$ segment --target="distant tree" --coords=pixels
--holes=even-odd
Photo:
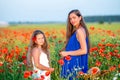
[[[113,23],[111,21],[111,19],[109,19],[108,24],[109,24]]]
[[[101,20],[97,23],[102,24],[104,24],[104,22],[105,21]]]

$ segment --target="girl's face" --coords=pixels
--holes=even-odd
[[[37,35],[36,36],[36,41],[35,42],[40,46],[42,46],[44,43],[45,42],[43,34],[39,34]]]
[[[71,13],[69,16],[70,23],[74,26],[77,27],[79,27],[80,22],[81,18],[81,15],[79,18],[75,13]]]

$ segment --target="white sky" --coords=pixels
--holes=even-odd
[[[83,16],[87,16],[102,15],[120,15],[120,0],[0,0],[0,21],[66,21],[67,17],[67,14],[73,9],[79,9]]]

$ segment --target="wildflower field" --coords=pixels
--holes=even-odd
[[[41,30],[45,33],[49,46],[50,56],[51,62],[50,66],[55,68],[55,70],[52,74],[51,72],[51,80],[65,80],[60,78],[60,74],[61,64],[63,65],[65,64],[60,61],[61,57],[59,56],[59,52],[65,45],[65,44],[66,24],[43,24],[29,25],[25,24],[27,25],[11,25],[7,27],[0,27],[0,80],[32,80],[31,75],[34,72],[26,66],[26,54],[27,52],[30,39],[30,37],[33,31],[37,29]],[[100,80],[119,80],[120,78],[120,23],[112,23],[110,24],[106,23],[102,24],[94,23],[87,23],[87,25],[90,35],[90,44],[91,46],[89,56],[89,68],[96,67],[97,67],[102,71],[107,71],[102,73],[98,76],[91,79],[95,80],[97,79]],[[78,72],[78,77],[84,77],[87,80],[85,77],[87,77],[88,76],[83,76],[84,73],[80,72]],[[90,75],[94,75],[95,70],[94,72],[93,70],[93,74]],[[45,80],[41,78],[40,80]]]

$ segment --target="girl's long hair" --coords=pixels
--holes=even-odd
[[[87,27],[83,18],[79,10],[75,9],[75,10],[70,11],[68,15],[67,21],[67,25],[66,38],[66,46],[68,42],[73,33],[77,30],[76,29],[70,22],[70,18],[69,18],[71,13],[73,13],[77,16],[80,17],[81,15],[81,18],[79,26],[83,27],[84,28],[86,33],[86,37],[88,37],[88,42],[91,42],[89,40],[89,33]],[[90,48],[90,43],[88,44],[88,48]]]
[[[44,43],[41,47],[44,53],[45,52],[47,55],[49,61],[49,54],[47,41],[45,36],[43,32],[39,30],[35,30],[32,35],[30,41],[29,47],[28,47],[27,60],[27,65],[30,67],[32,67],[32,59],[31,55],[33,47],[34,48],[39,46],[35,43],[36,36],[39,34],[42,34],[44,38]]]

